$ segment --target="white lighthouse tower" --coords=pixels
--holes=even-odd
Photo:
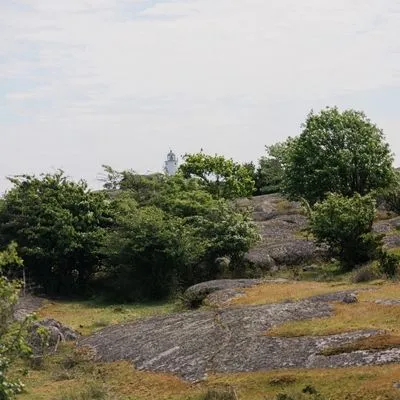
[[[165,171],[167,175],[172,176],[176,174],[178,167],[178,159],[171,149],[167,156],[167,160],[165,162]]]

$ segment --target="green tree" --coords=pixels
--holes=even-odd
[[[336,192],[350,197],[356,193],[364,196],[373,190],[384,188],[390,185],[393,180],[394,174],[392,165],[393,161],[393,156],[381,130],[367,118],[363,113],[352,110],[341,112],[336,108],[327,108],[318,114],[310,113],[304,125],[304,129],[300,136],[296,138],[289,148],[287,163],[285,169],[285,192],[291,196],[306,198],[309,202],[313,203],[324,198],[328,192]]]
[[[18,299],[19,286],[18,282],[9,280],[3,273],[3,268],[17,268],[22,266],[22,262],[17,253],[17,246],[13,243],[0,252],[0,400],[8,400],[13,398],[23,390],[23,385],[20,381],[10,380],[8,376],[8,370],[18,357],[29,354],[31,350],[25,341],[27,325],[27,320],[19,322],[14,320],[13,315],[14,307]]]
[[[328,245],[335,256],[338,256],[345,268],[350,269],[360,264],[373,259],[377,257],[382,245],[378,236],[372,232],[372,228],[376,210],[375,207],[375,200],[369,195],[363,197],[357,194],[350,198],[339,194],[328,194],[326,200],[315,204],[314,208],[311,212],[309,229],[319,243],[324,243]]]
[[[258,237],[256,229],[248,215],[237,211],[223,199],[217,199],[200,187],[198,181],[186,180],[178,176],[170,179],[151,203],[141,206],[136,200],[132,191],[122,191],[112,200],[115,211],[115,225],[110,228],[104,242],[105,267],[102,281],[109,291],[120,296],[120,300],[156,299],[165,297],[173,293],[179,288],[220,276],[222,272],[215,260],[219,257],[229,257],[233,261],[232,266],[239,262],[242,254],[247,251]]]
[[[68,180],[61,171],[54,174],[48,174],[38,177],[27,175],[11,179],[14,186],[5,196],[3,206],[0,212],[0,240],[2,244],[15,240],[19,245],[19,252],[24,260],[31,277],[36,283],[42,285],[47,292],[61,294],[83,291],[90,277],[100,263],[100,259],[97,251],[100,245],[104,227],[110,223],[109,202],[102,193],[91,192],[84,181],[77,183]]]
[[[276,193],[282,191],[285,167],[287,160],[289,146],[293,143],[293,139],[289,138],[284,142],[280,142],[270,146],[266,146],[266,156],[264,156],[259,160],[259,164],[255,176],[255,182],[257,194],[263,194]]]
[[[212,156],[201,153],[190,154],[185,156],[185,162],[178,168],[185,178],[195,178],[199,180],[207,191],[209,191],[214,197],[230,199],[252,195],[254,191],[254,182],[250,172],[247,167],[235,162],[231,159],[226,159],[225,157],[216,155]]]

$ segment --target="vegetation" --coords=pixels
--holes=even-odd
[[[289,138],[287,141],[275,144],[270,146],[266,146],[266,155],[259,160],[259,164],[254,174],[256,190],[256,194],[260,195],[280,192],[284,189],[283,185],[285,174],[285,166],[287,162],[288,151],[293,139]]]
[[[231,160],[218,155],[212,156],[202,153],[185,155],[185,162],[180,166],[180,170],[185,178],[195,178],[199,180],[206,190],[214,196],[220,198],[232,199],[252,195],[254,191],[254,183],[249,169]]]
[[[2,400],[8,400],[13,398],[16,394],[21,393],[24,387],[22,383],[18,380],[10,379],[8,373],[10,368],[15,362],[18,357],[29,354],[30,349],[25,340],[27,325],[27,321],[18,322],[13,319],[13,308],[18,298],[18,283],[7,279],[4,275],[0,275],[0,398]],[[4,251],[0,252],[0,274],[3,272],[4,267],[17,267],[22,265],[22,260],[18,257],[15,244],[10,244]]]
[[[0,211],[0,241],[5,243],[12,239],[20,243],[19,253],[24,259],[30,278],[50,294],[87,294],[93,291],[104,291],[106,295],[123,301],[163,298],[192,283],[221,276],[230,271],[221,271],[215,260],[219,257],[229,257],[233,269],[240,261],[240,257],[258,237],[248,214],[237,210],[223,199],[214,198],[199,182],[182,178],[150,177],[139,178],[131,172],[120,173],[107,169],[111,183],[106,183],[107,187],[120,187],[120,191],[110,197],[103,193],[89,191],[85,182],[73,183],[61,172],[39,176],[24,176],[12,179],[14,186],[6,195]]]
[[[3,245],[11,241],[15,241],[19,244],[18,253],[23,258],[31,279],[37,284],[41,285],[47,293],[56,294],[69,294],[85,292],[87,284],[100,263],[98,252],[105,228],[110,222],[110,208],[104,194],[91,192],[83,181],[76,183],[67,179],[61,170],[54,174],[48,174],[38,177],[26,175],[10,179],[14,186],[4,197],[4,204],[0,211],[0,243]]]
[[[251,271],[242,258],[260,237],[249,210],[240,207],[237,198],[279,192],[286,195],[276,206],[280,217],[289,213],[291,199],[304,199],[309,216],[308,239],[329,248],[335,260],[303,271],[290,266],[281,276],[324,280],[335,279],[335,283],[311,282],[267,283],[243,290],[246,294],[232,301],[231,305],[253,305],[297,300],[342,290],[359,291],[357,304],[332,303],[334,313],[328,318],[288,322],[264,334],[282,336],[325,335],[368,329],[383,330],[382,334],[322,351],[327,356],[360,350],[382,350],[400,346],[400,308],[387,300],[399,300],[399,249],[386,250],[381,237],[373,231],[377,203],[387,211],[379,211],[388,218],[400,213],[400,180],[392,165],[393,157],[381,130],[361,112],[328,108],[318,114],[310,113],[299,136],[267,147],[257,166],[252,163],[242,165],[222,156],[200,153],[187,155],[177,174],[172,177],[162,174],[140,175],[131,170],[119,171],[104,165],[104,191],[90,191],[85,181],[73,182],[60,171],[39,176],[26,175],[10,178],[13,186],[0,201],[0,256],[0,400],[9,400],[19,394],[21,399],[42,400],[144,400],[151,399],[200,400],[224,399],[257,400],[287,400],[340,398],[373,400],[384,391],[387,400],[399,394],[387,382],[400,381],[400,367],[395,365],[369,368],[239,374],[210,375],[206,381],[193,386],[171,376],[136,371],[127,363],[96,364],[92,354],[63,344],[56,354],[46,355],[34,371],[24,358],[30,351],[25,339],[29,320],[18,322],[13,319],[13,309],[18,297],[19,284],[14,278],[22,276],[22,258],[28,280],[40,285],[46,294],[60,296],[63,300],[46,301],[38,313],[40,318],[54,318],[87,336],[109,325],[149,316],[166,314],[174,310],[173,298],[190,285],[207,280],[250,276]],[[23,370],[29,393],[24,393],[19,378]],[[397,230],[388,221],[391,236],[396,240]],[[260,202],[259,218],[269,214]],[[282,218],[281,224],[289,224],[294,221]]]
[[[341,112],[336,108],[328,108],[317,114],[311,112],[307,118],[302,134],[292,141],[288,149],[284,180],[285,192],[289,195],[297,198],[302,197],[308,200],[312,204],[325,198],[326,193],[336,193],[346,196],[352,196],[357,193],[363,196],[374,190],[386,188],[391,185],[394,179],[393,158],[389,146],[385,141],[382,131],[368,119],[363,113],[352,110]]]
[[[351,269],[358,265],[376,258],[378,250],[381,245],[378,236],[372,233],[372,227],[375,216],[375,202],[372,197],[368,196],[361,197],[358,193],[353,197],[348,198],[340,194],[329,194],[326,200],[316,204],[311,212],[309,229],[319,243],[324,243],[328,245],[333,253],[338,257],[346,268]]]

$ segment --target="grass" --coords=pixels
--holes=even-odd
[[[245,296],[233,300],[231,304],[242,305],[258,305],[274,303],[290,300],[296,301],[304,299],[308,297],[345,290],[353,290],[360,289],[361,285],[354,285],[346,283],[337,283],[315,282],[300,281],[298,282],[271,283],[261,284],[245,290]]]
[[[356,351],[365,350],[369,350],[380,351],[400,347],[400,336],[394,336],[387,334],[379,334],[381,335],[372,336],[367,338],[363,338],[356,341],[339,346],[325,349],[321,353],[321,355],[330,356],[339,354],[350,353]]]
[[[384,367],[369,367],[340,369],[275,371],[266,373],[249,373],[211,377],[212,384],[220,383],[229,384],[235,387],[240,400],[275,400],[278,393],[300,393],[305,386],[313,386],[328,400],[375,400],[380,399],[391,400],[400,399],[399,390],[393,388],[393,382],[400,382],[400,366],[391,365]]]
[[[400,300],[400,283],[385,283],[378,281],[373,284],[358,286],[360,285],[353,285],[334,287],[337,289],[347,288],[354,289],[366,287],[372,290],[361,291],[358,295],[360,302],[355,304],[349,304],[335,303],[333,316],[327,318],[299,321],[292,321],[279,326],[275,327],[268,332],[268,335],[275,336],[293,337],[302,336],[316,336],[336,334],[346,332],[372,329],[383,330],[391,334],[400,336],[400,307],[377,304],[373,300],[382,299],[389,299]],[[301,298],[308,294],[313,295],[317,292],[323,291],[325,286],[326,292],[332,291],[332,286],[328,286],[312,283],[308,286],[311,291],[307,292],[307,283],[302,282],[299,286],[300,290],[296,292],[294,284],[288,284],[286,290],[283,290],[284,296],[293,293],[292,297]],[[249,292],[250,299],[240,299],[243,301],[252,304],[260,304],[262,298],[258,292]],[[261,287],[262,292],[267,289]],[[271,293],[267,297],[268,301]]]
[[[194,385],[170,375],[138,371],[128,362],[100,363],[95,362],[90,352],[75,349],[70,345],[62,345],[58,353],[47,358],[39,370],[30,370],[24,380],[28,391],[17,398],[21,400],[205,400],[216,393],[215,388],[231,387],[239,400],[276,400],[277,393],[285,393],[297,399],[309,397],[296,396],[307,386],[315,387],[324,399],[335,400],[394,400],[400,398],[400,391],[392,386],[400,381],[400,365],[392,365],[351,368],[311,370],[286,370],[233,374],[210,374],[206,381]],[[400,283],[378,281],[361,285],[345,283],[309,282],[266,283],[246,290],[246,296],[235,300],[234,305],[264,304],[288,300],[298,300],[316,295],[344,290],[371,289],[367,291],[360,291],[358,295],[360,302],[356,304],[333,303],[334,311],[332,317],[303,321],[291,322],[274,328],[267,334],[287,336],[323,335],[363,329],[375,329],[386,331],[381,335],[359,340],[350,344],[324,350],[325,356],[366,349],[381,350],[400,346],[400,307],[375,304],[375,299],[400,299]],[[174,311],[174,304],[126,305],[104,305],[92,302],[54,301],[46,303],[39,313],[40,317],[49,317],[57,319],[84,334],[88,334],[107,325],[143,317]],[[25,368],[21,363],[17,369]]]
[[[375,400],[379,398],[388,400],[400,398],[398,390],[393,388],[393,382],[400,382],[400,365],[335,369],[307,370],[283,370],[267,372],[210,375],[206,382],[191,384],[169,375],[137,371],[128,362],[116,362],[107,364],[94,362],[87,353],[78,354],[71,346],[62,345],[59,353],[46,359],[43,368],[37,371],[30,371],[24,379],[27,391],[17,398],[21,400],[203,400],[212,394],[217,392],[216,388],[231,387],[239,400],[275,400],[278,393],[300,393],[305,386],[313,386],[326,398],[332,400]],[[71,357],[75,360],[72,364]]]
[[[52,318],[57,320],[84,335],[90,334],[109,325],[151,316],[164,314],[172,312],[175,307],[173,303],[144,304],[110,305],[104,304],[94,301],[47,301],[44,305],[37,313],[40,318]]]

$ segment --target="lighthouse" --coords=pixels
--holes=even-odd
[[[167,156],[167,160],[165,162],[165,171],[167,175],[172,176],[176,174],[178,167],[178,159],[171,149]]]

